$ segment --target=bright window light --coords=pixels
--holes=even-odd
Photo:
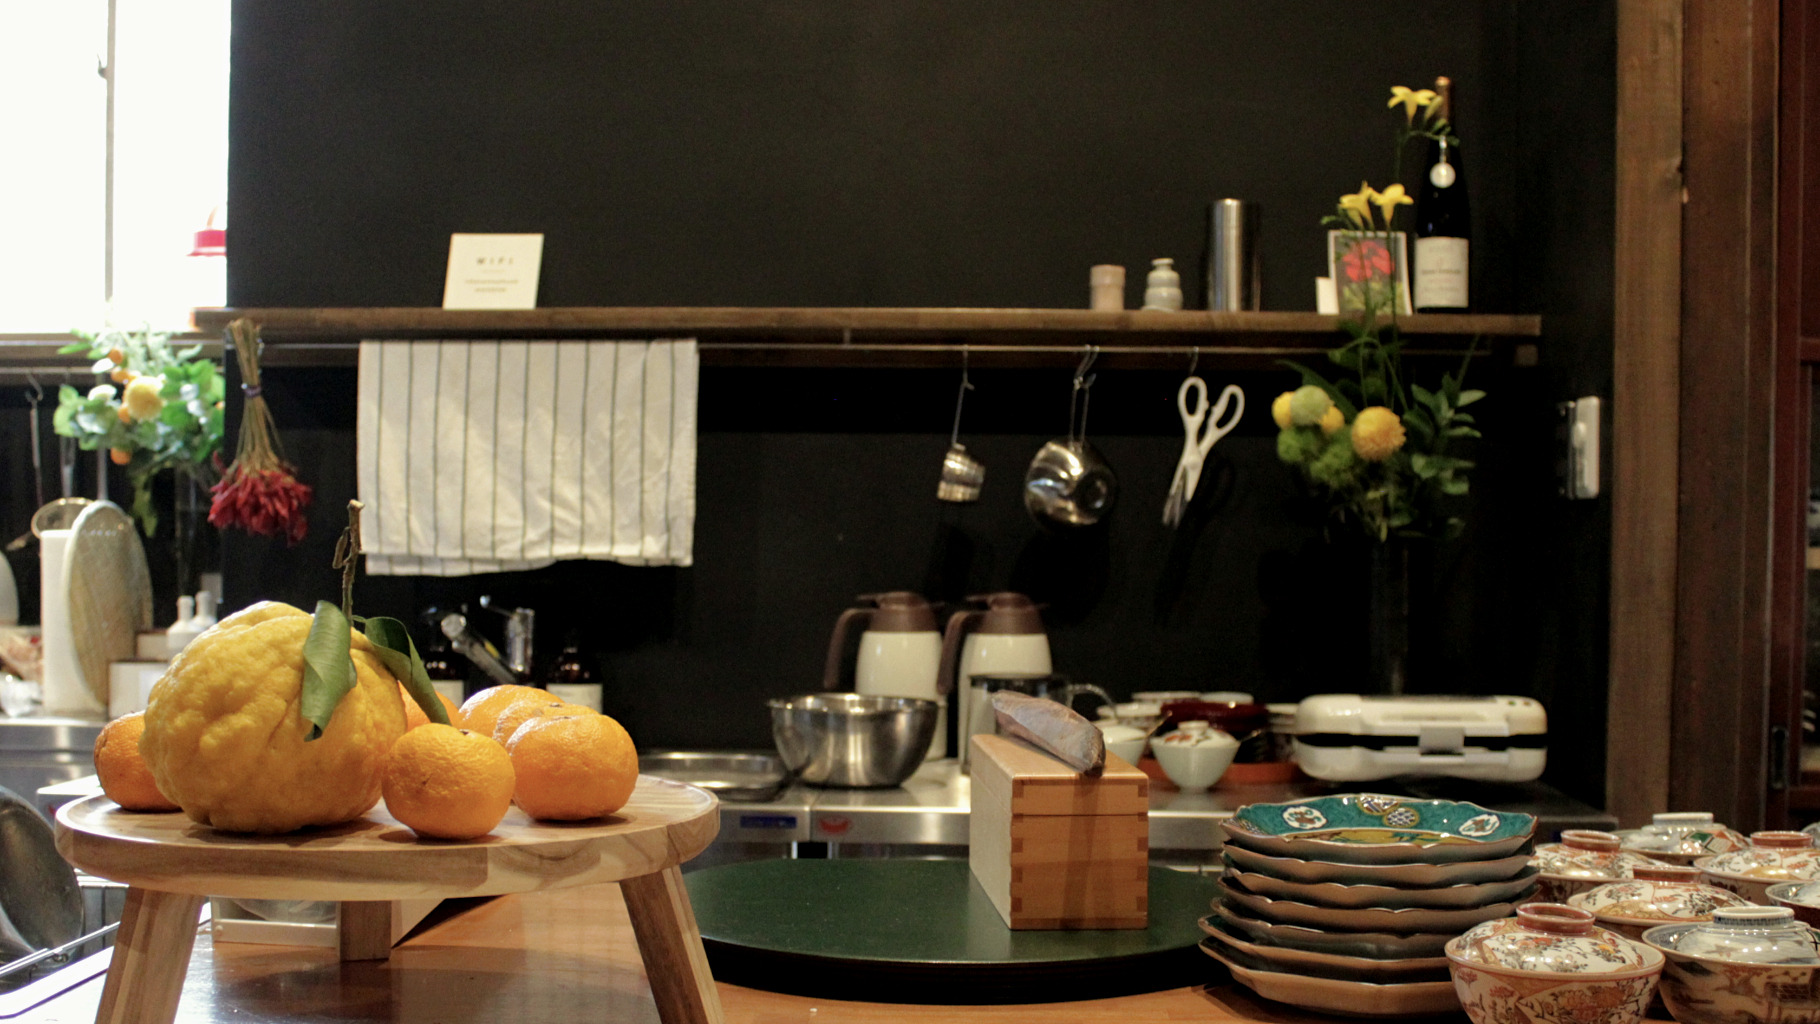
[[[106,294],[107,228],[107,82],[97,71],[107,55],[107,0],[62,0],[52,3],[0,0],[0,88],[11,99],[0,108],[0,333],[57,333],[98,326],[109,316],[119,325],[187,330],[192,307],[222,305],[225,293],[225,258],[188,256],[195,235],[215,212],[215,227],[225,226],[229,0],[115,0],[113,299]]]

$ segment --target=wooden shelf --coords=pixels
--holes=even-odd
[[[1333,346],[1341,336],[1341,317],[1301,312],[1168,312],[1019,309],[725,307],[579,307],[526,310],[447,310],[427,308],[282,308],[198,309],[198,330],[216,336],[230,320],[244,316],[259,323],[271,365],[350,365],[359,339],[537,339],[690,336],[700,339],[704,365],[901,367],[958,365],[963,351],[974,366],[1071,365],[1088,345],[1100,347],[1102,360],[1120,366],[1173,366],[1194,355],[1264,365],[1279,357],[1305,356]],[[1535,339],[1541,335],[1541,317],[1497,314],[1431,315],[1400,317],[1409,356],[1462,355],[1474,339]]]

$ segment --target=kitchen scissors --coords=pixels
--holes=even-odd
[[[1242,417],[1245,406],[1244,392],[1238,386],[1229,384],[1223,389],[1217,402],[1209,405],[1207,385],[1200,377],[1190,375],[1178,390],[1177,404],[1185,429],[1184,445],[1165,505],[1163,522],[1171,527],[1178,526],[1199,482],[1207,453],[1216,442],[1234,429]]]

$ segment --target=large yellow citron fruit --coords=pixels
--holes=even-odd
[[[275,833],[355,819],[374,806],[380,797],[383,764],[389,748],[405,731],[406,720],[398,684],[364,636],[354,631],[351,643],[357,683],[340,702],[320,738],[306,743],[310,726],[299,711],[303,666],[303,646],[313,619],[302,610],[278,602],[261,602],[225,619],[187,645],[152,689],[140,746],[159,789],[196,821],[229,831]]]

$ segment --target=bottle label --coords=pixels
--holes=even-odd
[[[1418,308],[1466,308],[1468,304],[1469,241],[1463,238],[1435,236],[1415,239],[1415,255],[1414,305]]]

